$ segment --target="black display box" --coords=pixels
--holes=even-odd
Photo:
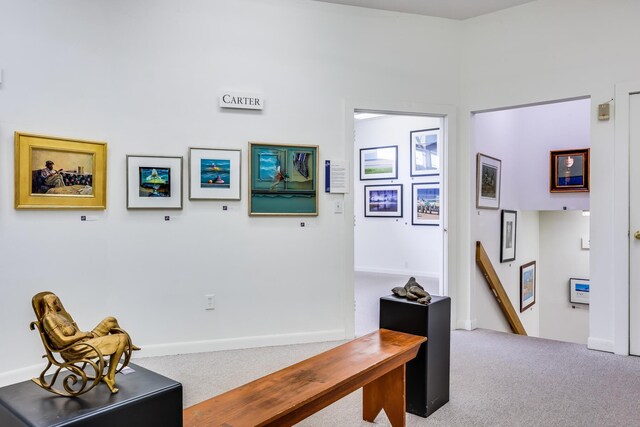
[[[65,426],[82,427],[145,426],[182,427],[182,384],[133,364],[128,365],[135,371],[126,375],[116,374],[116,386],[120,391],[112,395],[106,385],[102,383],[80,397],[63,397],[49,393],[30,381],[26,381],[0,388],[0,427],[52,427]]]
[[[450,343],[451,301],[449,297],[432,296],[431,302],[425,305],[392,295],[380,298],[380,328],[388,329],[427,337],[427,341],[422,344],[416,358],[406,364],[406,408],[407,412],[423,417],[428,416],[449,401],[450,363]]]

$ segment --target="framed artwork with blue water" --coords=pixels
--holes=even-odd
[[[310,216],[318,215],[317,200],[318,147],[307,145],[285,145],[249,142],[249,191],[250,195],[249,208],[249,215],[277,215]]]
[[[189,200],[240,200],[241,194],[241,150],[235,149],[189,148]]]
[[[127,155],[127,209],[182,209],[182,157],[158,156],[149,156]]]

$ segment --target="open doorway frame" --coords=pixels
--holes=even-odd
[[[440,117],[443,121],[443,135],[442,166],[443,172],[441,173],[443,214],[442,219],[442,275],[439,285],[440,293],[451,297],[455,296],[455,290],[448,284],[456,282],[456,266],[448,261],[455,258],[456,245],[450,243],[456,241],[454,234],[456,217],[456,203],[455,198],[451,197],[451,188],[455,188],[456,182],[456,136],[457,120],[455,107],[432,104],[412,105],[408,106],[382,102],[349,100],[345,104],[345,159],[349,159],[352,173],[356,173],[359,160],[354,157],[355,139],[355,129],[354,112],[365,112],[390,115]],[[345,266],[347,277],[345,289],[345,303],[344,312],[347,337],[353,337],[355,333],[355,324],[354,251],[349,252],[345,261]],[[345,227],[347,231],[350,247],[354,249],[354,204],[360,202],[354,199],[354,191],[350,191],[345,197]],[[452,319],[456,319],[455,304],[452,308]]]

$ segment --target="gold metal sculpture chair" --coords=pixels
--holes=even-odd
[[[98,337],[95,332],[100,325],[92,332],[82,332],[69,313],[65,310],[57,296],[50,291],[37,293],[32,299],[32,304],[37,320],[30,323],[30,330],[38,330],[45,352],[42,357],[47,359],[47,365],[38,378],[32,378],[33,382],[47,391],[63,396],[72,397],[78,396],[91,390],[102,380],[108,385],[112,393],[118,392],[115,386],[115,375],[129,363],[132,350],[138,348],[132,345],[129,335],[123,330],[118,327],[110,327],[108,334],[114,337],[118,335],[117,340],[124,339],[124,350],[118,353],[109,350],[110,347],[102,345],[106,336]],[[81,337],[69,345],[61,346],[56,341],[55,330],[59,327],[51,327],[51,316],[55,316],[67,329],[77,331],[74,335],[70,336],[70,340]],[[115,318],[108,318],[113,324],[117,325]],[[52,304],[55,308],[55,313],[51,313]],[[110,360],[104,360],[109,356]],[[61,389],[59,383],[63,383]],[[48,372],[54,367],[51,373]],[[115,368],[110,365],[115,364]]]

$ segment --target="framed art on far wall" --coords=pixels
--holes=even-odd
[[[438,175],[440,172],[440,168],[442,137],[442,132],[438,127],[431,129],[418,130],[410,132],[410,145],[411,165],[410,176],[421,176]]]
[[[514,261],[516,257],[516,242],[517,220],[517,212],[509,210],[502,210],[501,215],[501,239],[500,262],[505,262]]]
[[[558,150],[550,152],[550,192],[589,192],[589,149],[573,149],[571,150]]]
[[[412,184],[412,225],[428,225],[437,226],[440,222],[440,184],[436,182],[434,183],[416,183]]]
[[[500,203],[501,173],[501,160],[495,158],[478,152],[477,157],[476,204],[477,208],[494,209],[499,209]]]
[[[182,209],[182,157],[127,155],[127,209]]]
[[[364,187],[365,199],[365,217],[402,217],[403,184],[393,184],[391,185],[373,185]]]
[[[37,135],[15,132],[15,209],[106,209],[107,143],[97,142],[66,138]]]
[[[520,312],[523,312],[535,304],[536,286],[536,262],[532,261],[520,267]]]
[[[280,215],[313,216],[318,215],[317,172],[318,168],[318,146],[296,145],[283,145],[249,142],[249,215]]]
[[[381,147],[364,148],[360,149],[360,180],[398,179],[398,146],[385,146]]]
[[[588,279],[570,278],[570,303],[582,304],[589,305],[590,285],[590,280]]]
[[[189,148],[189,200],[240,200],[241,162],[241,150],[225,149]]]

